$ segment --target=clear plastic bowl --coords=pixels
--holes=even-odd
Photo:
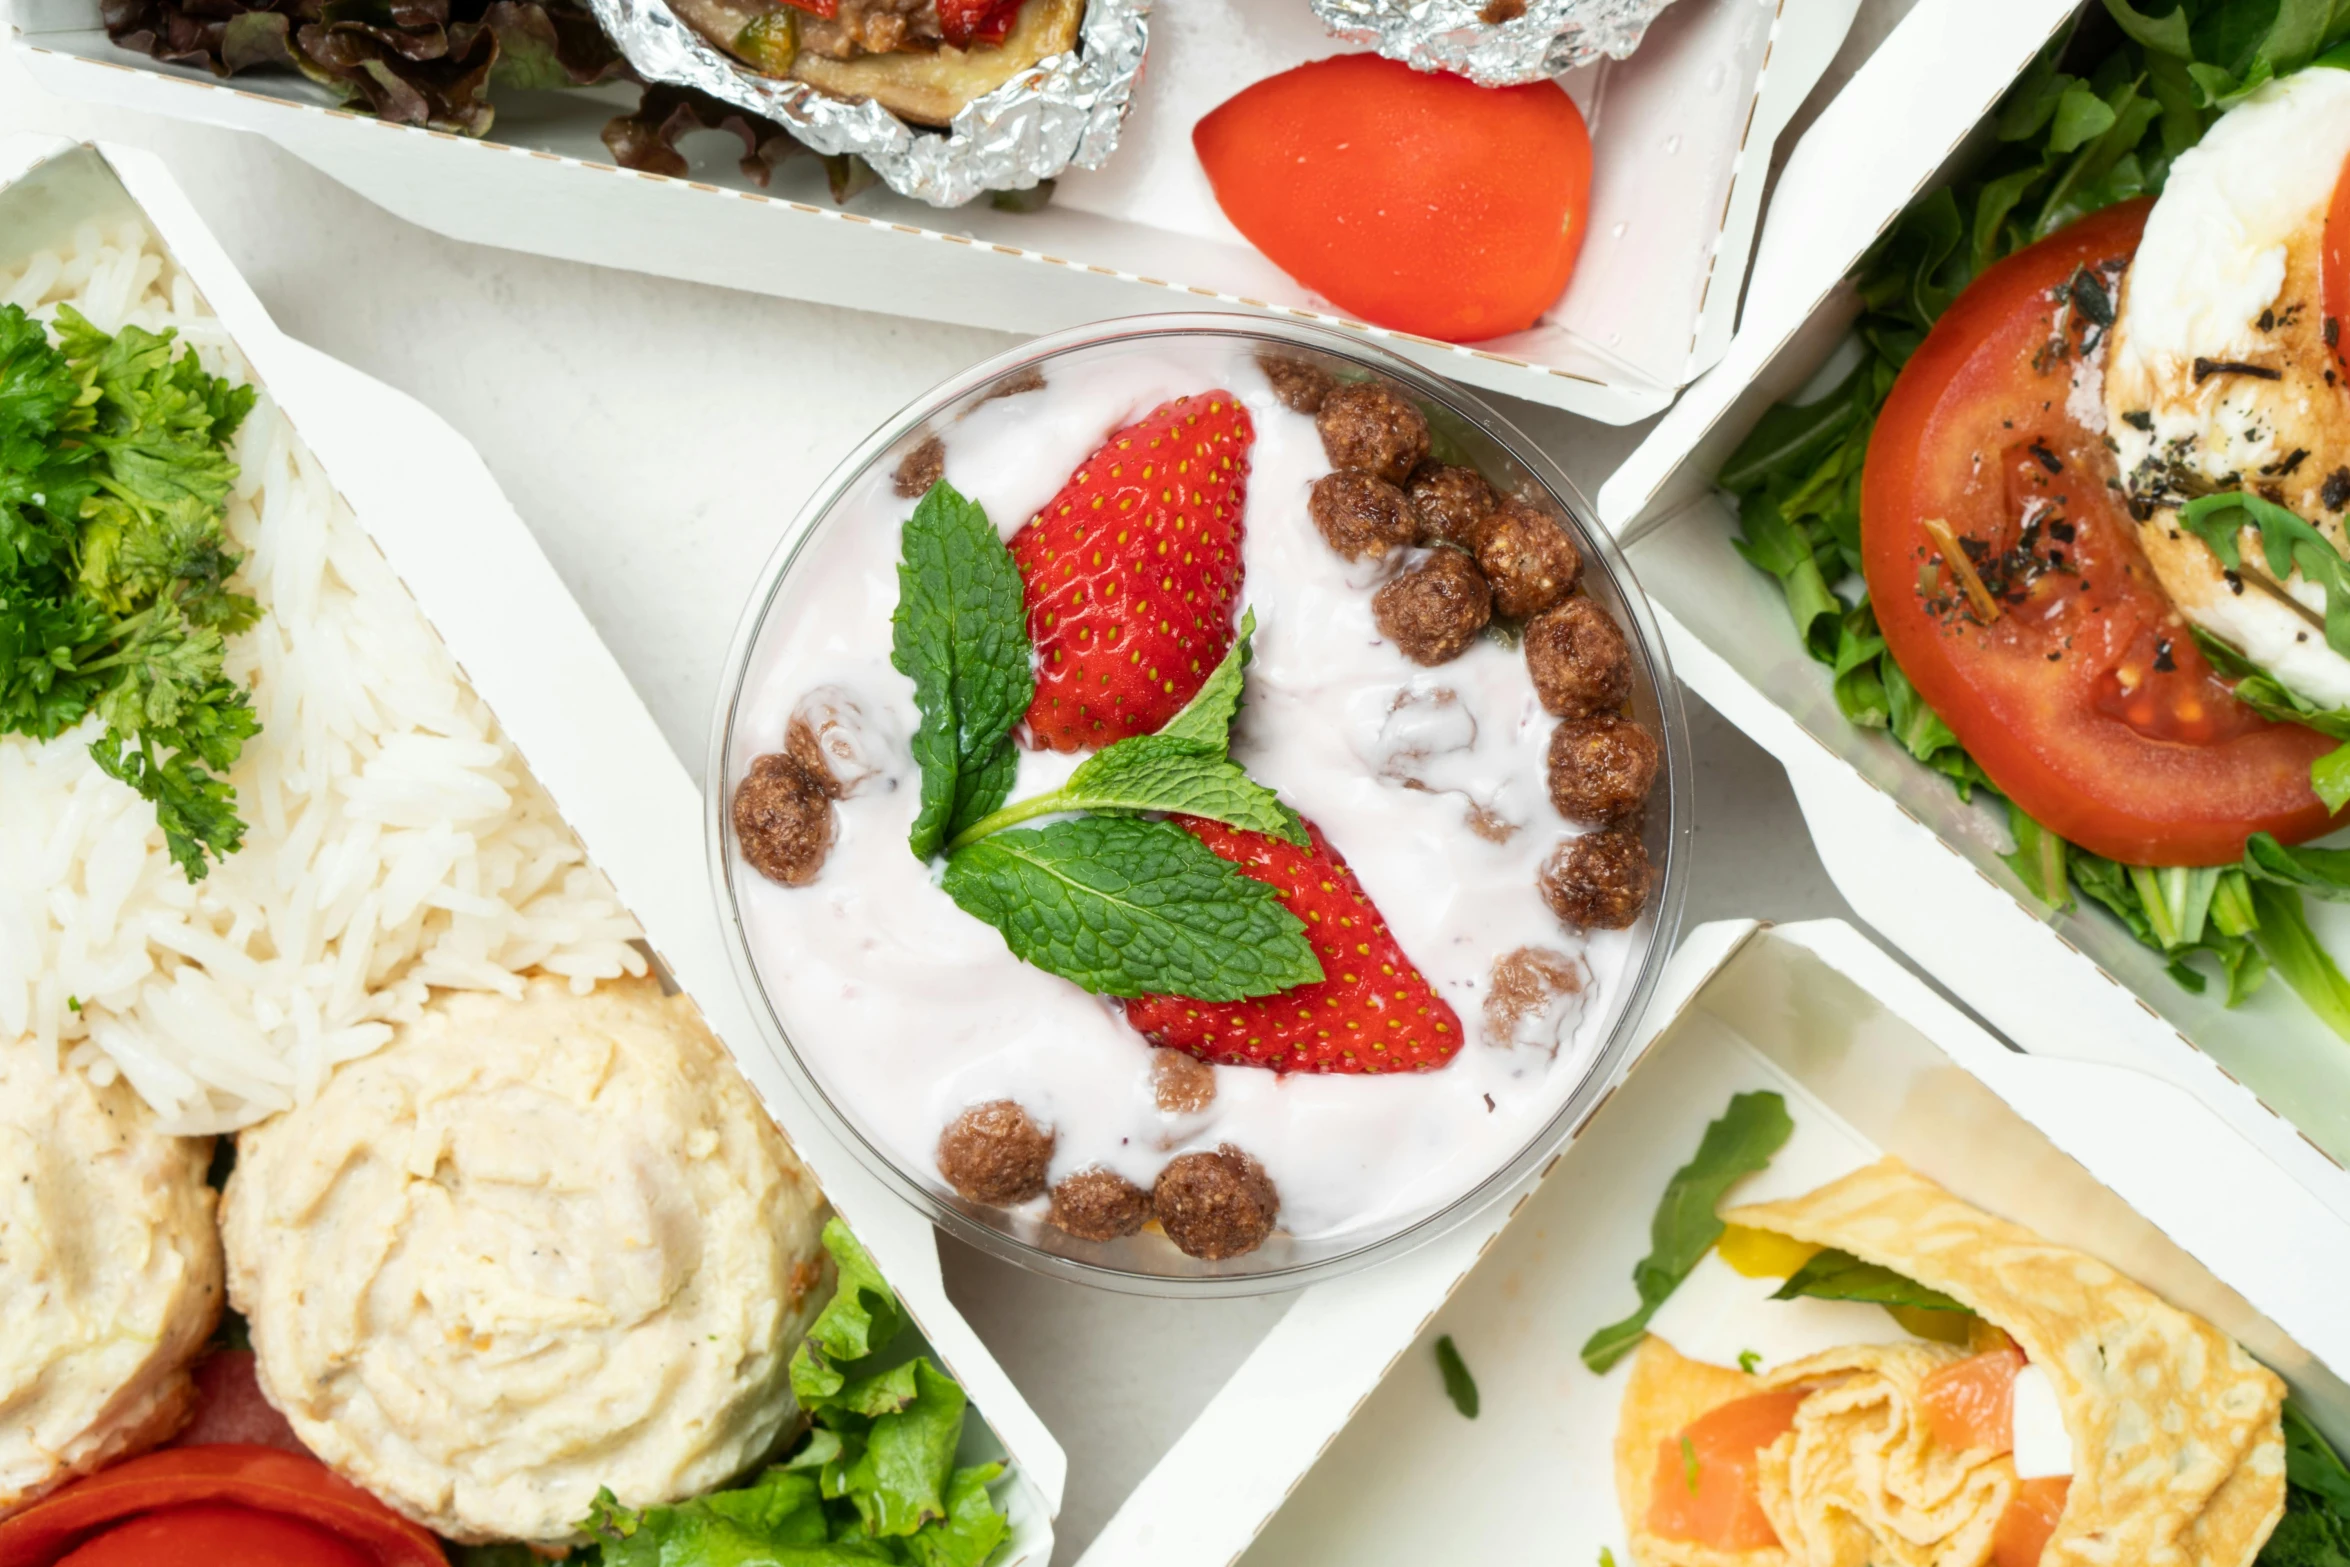
[[[1040,338],[956,376],[888,421],[836,468],[789,526],[753,586],[731,647],[714,718],[705,775],[709,868],[735,966],[770,1047],[804,1096],[878,1176],[941,1226],[982,1249],[1046,1274],[1129,1292],[1166,1296],[1236,1295],[1297,1288],[1396,1256],[1459,1225],[1547,1162],[1587,1119],[1621,1070],[1643,1009],[1678,930],[1691,820],[1688,742],[1679,696],[1646,602],[1614,541],[1589,522],[1590,506],[1552,461],[1483,401],[1352,335],[1307,325],[1227,315],[1160,315],[1101,323]],[[1628,636],[1634,659],[1633,715],[1662,740],[1663,766],[1642,829],[1661,881],[1639,921],[1620,977],[1583,1025],[1601,1040],[1572,1084],[1558,1084],[1555,1110],[1523,1144],[1448,1200],[1390,1226],[1302,1240],[1278,1230],[1256,1251],[1214,1263],[1185,1256],[1154,1227],[1101,1244],[1071,1237],[1028,1210],[985,1207],[956,1195],[927,1161],[913,1168],[897,1157],[825,1075],[820,1053],[803,1050],[783,1021],[794,982],[787,954],[755,951],[740,901],[740,878],[758,876],[735,851],[730,805],[748,760],[740,734],[749,674],[793,579],[851,495],[879,464],[893,468],[927,437],[986,401],[1033,379],[1171,339],[1204,339],[1317,364],[1347,379],[1382,378],[1421,405],[1442,437],[1502,491],[1546,495],[1583,552],[1585,590],[1609,610]]]

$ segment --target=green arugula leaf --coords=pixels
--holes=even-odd
[[[1670,1179],[1651,1222],[1651,1251],[1632,1271],[1640,1304],[1631,1315],[1592,1334],[1581,1348],[1581,1358],[1593,1372],[1605,1372],[1640,1342],[1654,1313],[1718,1241],[1725,1227],[1714,1211],[1730,1187],[1745,1176],[1764,1169],[1794,1129],[1781,1094],[1759,1090],[1735,1095],[1721,1116],[1708,1125],[1696,1154]]]
[[[2289,1397],[2281,1411],[2286,1451],[2287,1494],[2285,1512],[2256,1558],[2261,1567],[2350,1567],[2350,1473],[2325,1438]]]
[[[1324,977],[1300,922],[1281,905],[1275,889],[1242,873],[1170,822],[1090,815],[1036,829],[1002,831],[955,851],[941,885],[960,907],[997,928],[1016,957],[1101,995],[1173,994],[1217,1002],[1273,994]]]
[[[2198,627],[2191,629],[2199,646],[2219,673],[2232,680],[2235,698],[2263,716],[2279,722],[2297,723],[2346,743],[2311,763],[2311,786],[2331,812],[2350,804],[2350,709],[2323,709],[2290,689],[2220,639]]]
[[[1973,1314],[1970,1309],[1947,1295],[1921,1285],[1891,1269],[1864,1261],[1840,1250],[1830,1249],[1817,1253],[1798,1269],[1771,1298],[1778,1300],[1805,1298],[1866,1302],[1886,1306]]]
[[[2246,491],[2232,491],[2195,498],[2180,509],[2180,523],[2204,542],[2228,571],[2240,572],[2243,567],[2239,538],[2246,529],[2257,533],[2268,570],[2281,580],[2296,572],[2323,591],[2326,600],[2325,641],[2335,652],[2350,656],[2350,563],[2320,531],[2288,508]]]
[[[2268,962],[2320,1020],[2344,1038],[2350,1040],[2350,982],[2316,939],[2307,922],[2299,891],[2269,881],[2255,880],[2250,891],[2259,922],[2255,938]]]
[[[2001,856],[2036,899],[2058,911],[2072,903],[2068,865],[2068,843],[2009,801],[2008,814],[2011,833],[2018,845],[2014,852]]]
[[[921,720],[911,746],[922,775],[921,805],[908,842],[913,853],[926,861],[962,828],[994,811],[1007,796],[1017,769],[1010,736],[1033,696],[1034,683],[1022,585],[1015,565],[984,510],[941,480],[924,496],[903,528],[899,602],[893,617],[893,666],[914,681]]]
[[[2254,880],[2305,892],[2330,901],[2350,901],[2350,850],[2284,845],[2270,833],[2257,833],[2248,838],[2240,872]]]
[[[2289,1397],[2283,1408],[2283,1433],[2285,1438],[2287,1478],[2292,1485],[2311,1492],[2340,1513],[2350,1517],[2350,1470],[2329,1443]]]
[[[1434,1353],[1445,1392],[1456,1409],[1465,1419],[1476,1419],[1480,1410],[1480,1400],[1478,1388],[1453,1339],[1447,1334],[1436,1339]]]

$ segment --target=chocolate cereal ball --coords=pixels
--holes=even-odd
[[[1155,1184],[1153,1203],[1156,1217],[1171,1241],[1188,1256],[1213,1261],[1243,1255],[1257,1248],[1272,1230],[1278,1210],[1278,1194],[1259,1163],[1229,1142],[1212,1152],[1194,1152],[1178,1156],[1162,1170]]]
[[[1314,414],[1319,412],[1330,393],[1338,384],[1333,376],[1323,369],[1303,361],[1267,354],[1259,357],[1258,363],[1271,384],[1276,396],[1285,407],[1300,413]]]
[[[1380,631],[1414,662],[1427,667],[1453,660],[1473,644],[1491,618],[1491,592],[1478,567],[1459,551],[1441,548],[1430,552],[1426,559],[1383,585],[1373,598],[1374,619]]]
[[[1405,489],[1421,528],[1416,541],[1424,545],[1447,544],[1473,550],[1478,528],[1497,508],[1497,497],[1485,479],[1472,468],[1424,462],[1413,473]]]
[[[764,876],[787,887],[807,886],[817,878],[834,840],[834,825],[831,802],[825,782],[788,753],[770,753],[756,758],[736,791],[731,812],[738,845],[745,859]]]
[[[1655,885],[1656,871],[1639,836],[1627,830],[1605,830],[1562,841],[1538,872],[1538,887],[1546,903],[1563,923],[1583,929],[1623,929],[1635,922]]]
[[[1479,527],[1475,550],[1477,561],[1492,585],[1497,613],[1515,619],[1536,615],[1563,600],[1574,588],[1581,570],[1580,552],[1555,519],[1521,500],[1505,499]]]
[[[1154,1049],[1151,1053],[1151,1082],[1153,1101],[1159,1112],[1174,1115],[1197,1114],[1213,1104],[1216,1092],[1215,1072],[1211,1065],[1177,1049]]]
[[[1152,1215],[1152,1195],[1113,1172],[1099,1167],[1076,1172],[1052,1188],[1047,1221],[1065,1232],[1084,1240],[1107,1241],[1137,1233]]]
[[[1610,713],[1563,721],[1554,732],[1548,750],[1548,787],[1553,806],[1569,820],[1596,825],[1612,825],[1636,813],[1647,800],[1661,760],[1658,740],[1634,722]]]
[[[1535,691],[1547,712],[1564,719],[1620,710],[1631,695],[1631,659],[1627,639],[1607,611],[1591,599],[1577,595],[1534,617],[1524,628],[1523,651]]]
[[[1404,494],[1392,484],[1362,472],[1341,469],[1316,480],[1309,494],[1309,515],[1326,542],[1346,559],[1380,558],[1409,545],[1417,532],[1417,521]]]
[[[919,499],[943,477],[945,454],[943,441],[933,434],[906,455],[901,461],[893,477],[894,490],[900,498]]]
[[[1340,385],[1327,394],[1315,418],[1326,454],[1334,468],[1361,470],[1400,487],[1429,451],[1429,427],[1417,405],[1383,383],[1374,381]]]
[[[941,1133],[935,1157],[940,1173],[959,1194],[970,1201],[995,1205],[1022,1203],[1045,1192],[1055,1135],[1041,1130],[1017,1102],[1007,1099],[983,1103],[966,1109]]]

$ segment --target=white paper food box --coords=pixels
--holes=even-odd
[[[1784,764],[1820,852],[1837,885],[1862,916],[2025,1050],[2130,1066],[2188,1088],[2340,1214],[2350,1218],[2350,1051],[2274,976],[2247,1006],[2225,1009],[2219,984],[2197,997],[2166,976],[2163,961],[2099,909],[2050,916],[1998,857],[2010,846],[2002,807],[1967,804],[1880,733],[1856,731],[1836,709],[1827,673],[1799,647],[1778,584],[1735,554],[1736,516],[1711,476],[1772,401],[1795,394],[1828,362],[1858,310],[1845,276],[1877,233],[1917,193],[1944,179],[1982,117],[2075,7],[2071,0],[1922,0],[1802,138],[1788,159],[1757,254],[1744,321],[1723,361],[1694,385],[1601,491],[1599,503],[1657,609],[1678,675]],[[2307,899],[2311,923],[2338,953],[2350,949],[2350,909]]]
[[[1970,1201],[2093,1254],[2229,1333],[2286,1378],[2309,1413],[2338,1443],[2350,1435],[2350,1320],[2338,1307],[2350,1275],[2350,1229],[2183,1091],[2125,1068],[2014,1054],[1847,925],[1828,921],[1774,928],[1726,921],[1693,930],[1665,973],[1629,1073],[1527,1191],[1439,1241],[1381,1270],[1307,1290],[1091,1545],[1088,1567],[1216,1567],[1243,1555],[1253,1567],[1348,1567],[1525,1559],[1574,1564],[1629,1560],[1614,1494],[1611,1448],[1627,1362],[1598,1377],[1577,1356],[1585,1336],[1634,1304],[1631,1277],[1665,1184],[1733,1093],[1767,1087],[1783,1093],[1808,1152],[1857,1164],[1890,1152]],[[1480,1415],[1465,1421],[1445,1399],[1431,1346],[1451,1335],[1480,1388]]]
[[[1026,332],[1172,307],[1225,307],[1327,322],[1367,333],[1451,377],[1618,424],[1651,416],[1721,353],[1730,336],[1776,138],[1836,53],[1862,0],[1676,0],[1630,60],[1587,68],[1567,80],[1595,130],[1594,207],[1575,279],[1560,303],[1529,331],[1464,348],[1349,321],[1270,264],[1223,219],[1191,150],[1191,125],[1242,87],[1301,62],[1339,52],[1300,0],[1176,0],[1155,10],[1148,63],[1119,150],[1103,171],[1068,174],[1046,211],[1017,215],[977,204],[948,213],[872,190],[847,211],[833,205],[814,159],[789,159],[764,192],[737,173],[733,139],[699,138],[694,178],[682,180],[613,169],[598,133],[631,92],[503,93],[490,141],[397,126],[325,106],[334,100],[293,73],[246,73],[227,82],[113,47],[99,23],[98,0],[9,0],[19,56],[33,79],[61,95],[256,131],[405,218],[459,239],[839,305]]]
[[[212,310],[420,606],[648,937],[648,944],[698,1006],[899,1295],[935,1353],[963,1383],[981,1419],[966,1431],[964,1460],[1004,1459],[1012,1470],[998,1497],[1014,1523],[1002,1567],[1049,1562],[1067,1465],[1060,1448],[946,1296],[932,1227],[866,1172],[795,1093],[752,1022],[730,969],[705,875],[699,794],[647,711],[472,447],[424,406],[281,333],[158,160],[143,152],[19,134],[0,139],[0,264],[63,239],[80,223],[141,214]]]

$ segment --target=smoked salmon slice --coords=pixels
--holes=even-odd
[[[1955,1451],[1979,1449],[2002,1453],[2011,1449],[2013,1440],[2013,1391],[2015,1379],[2026,1363],[2022,1353],[2011,1348],[1972,1356],[1932,1372],[1919,1385],[1920,1413],[1935,1443]]]
[[[1755,1480],[1757,1454],[1789,1429],[1808,1390],[1797,1388],[1747,1397],[1719,1406],[1685,1428],[1679,1436],[1660,1443],[1647,1523],[1648,1530],[1659,1537],[1688,1541],[1731,1552],[1777,1546],[1780,1542],[1759,1502]]]

